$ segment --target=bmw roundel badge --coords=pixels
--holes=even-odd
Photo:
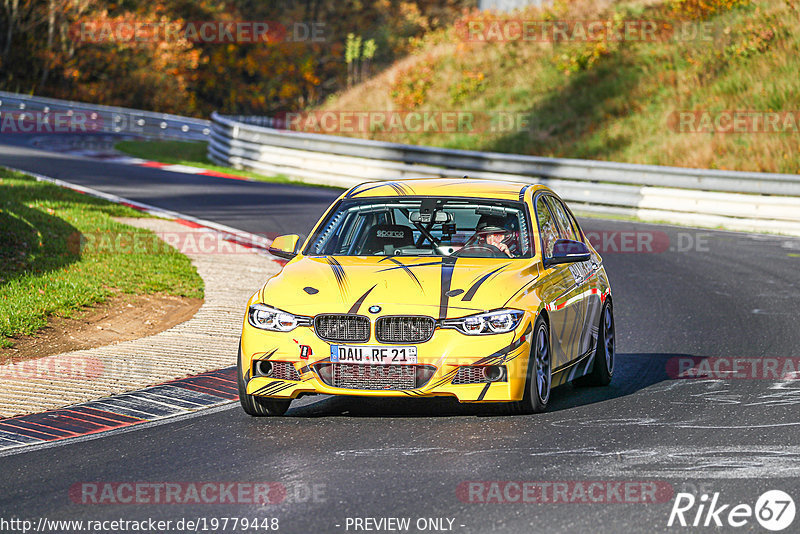
[[[377,305],[372,305],[374,306],[369,307],[368,311],[373,314],[376,314],[380,312],[382,308],[381,307]]]

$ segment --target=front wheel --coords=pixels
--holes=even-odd
[[[526,414],[539,413],[545,411],[549,400],[552,383],[552,361],[549,337],[549,327],[542,317],[538,317],[533,330],[533,344],[528,364],[525,391],[522,400],[514,402],[508,404],[508,412],[515,414]]]
[[[575,384],[579,386],[605,386],[609,384],[613,376],[615,360],[615,327],[612,303],[609,299],[605,304],[601,313],[597,344],[594,357],[593,368],[591,372],[575,381]]]
[[[240,403],[243,409],[247,414],[255,417],[274,416],[280,416],[285,414],[291,404],[291,400],[278,400],[247,394],[246,387],[245,373],[249,374],[249,370],[243,370],[241,347],[240,346],[237,361],[237,380],[239,397]]]

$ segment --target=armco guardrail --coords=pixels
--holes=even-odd
[[[267,174],[283,174],[303,182],[346,187],[370,180],[392,180],[415,177],[463,177],[506,180],[544,184],[552,188],[578,211],[622,215],[687,225],[800,235],[800,175],[761,173],[692,169],[445,149],[280,130],[269,126],[282,126],[279,121],[265,117],[228,117],[213,113],[208,155],[217,163]]]
[[[98,105],[48,98],[25,95],[0,91],[0,115],[13,113],[19,116],[26,113],[32,114],[28,119],[31,124],[35,124],[49,114],[63,112],[67,114],[82,113],[90,120],[93,132],[127,134],[151,138],[169,138],[191,140],[208,140],[211,126],[210,121],[162,113],[157,113],[125,108]],[[37,128],[46,132],[46,128]]]

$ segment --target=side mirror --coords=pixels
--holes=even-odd
[[[285,235],[277,237],[273,240],[269,248],[269,251],[272,255],[289,260],[293,258],[297,255],[297,249],[299,241],[299,236],[293,234],[291,235]]]
[[[544,260],[544,267],[546,268],[556,264],[573,263],[587,261],[591,258],[591,254],[587,246],[581,242],[562,239],[558,239],[553,248],[553,256]]]

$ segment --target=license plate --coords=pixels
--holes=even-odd
[[[331,362],[336,363],[377,364],[387,365],[396,364],[417,364],[417,347],[411,346],[365,346],[331,345]]]

